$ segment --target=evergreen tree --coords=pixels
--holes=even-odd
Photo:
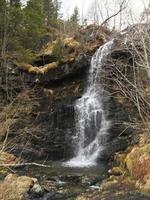
[[[9,23],[8,30],[8,50],[15,50],[20,49],[21,45],[20,41],[20,37],[22,32],[23,13],[22,12],[21,5],[21,1],[19,0],[11,0],[10,3],[10,4],[8,8],[8,25]]]
[[[3,57],[3,52],[6,47],[6,41],[5,37],[6,39],[7,25],[7,4],[6,0],[1,0],[0,3],[0,45],[1,57]]]
[[[79,21],[79,12],[78,7],[75,7],[74,12],[70,18],[70,21],[72,24],[77,26]]]
[[[21,0],[0,0],[0,43],[1,57],[6,54],[6,52],[12,55],[13,51],[14,52],[16,56],[16,52],[23,52],[27,50],[35,51],[36,50],[40,47],[42,39],[46,32],[47,25],[57,25],[59,19],[60,3],[58,0],[28,0],[26,6],[22,8]]]
[[[48,25],[56,25],[59,17],[59,12],[61,4],[60,3],[58,0],[43,0],[43,8],[45,9],[43,9],[45,16],[47,26]]]
[[[53,17],[54,8],[53,1],[51,0],[44,0],[43,3],[43,9],[45,16],[47,26],[48,25],[50,25]]]
[[[26,7],[24,9],[24,21],[22,33],[23,44],[25,48],[30,48],[35,50],[38,48],[38,44],[42,35],[44,34],[45,30],[45,17],[43,13],[43,0],[29,0]]]
[[[53,4],[54,6],[54,19],[57,20],[58,20],[59,16],[59,12],[61,7],[61,4],[59,0],[54,0]]]

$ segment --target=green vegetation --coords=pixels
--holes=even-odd
[[[56,59],[56,60],[60,61],[62,57],[63,58],[68,52],[68,49],[66,48],[64,48],[64,42],[60,39],[58,39],[55,45],[54,45],[52,53],[53,55]]]
[[[79,12],[78,7],[75,7],[74,12],[70,18],[70,22],[73,23],[74,26],[77,26],[79,21]]]
[[[53,36],[49,34],[55,29],[59,29],[60,24],[62,28],[66,22],[61,19],[60,10],[61,6],[61,2],[58,0],[31,0],[27,1],[27,5],[25,6],[22,5],[21,0],[11,0],[9,1],[5,0],[1,0],[0,3],[0,44],[1,58],[3,61],[7,57],[14,59],[18,61],[30,62],[36,53],[47,41],[47,36],[51,37]],[[77,7],[69,21],[70,26],[77,26],[78,22],[78,12]],[[59,40],[55,50],[59,52],[63,50]]]

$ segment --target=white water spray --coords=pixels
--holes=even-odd
[[[96,163],[101,151],[103,150],[103,145],[104,141],[107,136],[107,132],[110,126],[110,121],[106,120],[105,112],[103,109],[102,94],[103,96],[103,88],[101,88],[99,81],[102,68],[102,65],[105,64],[107,58],[112,49],[113,41],[110,41],[99,48],[95,54],[92,59],[88,77],[88,85],[86,90],[82,97],[76,101],[75,107],[76,117],[76,131],[75,142],[76,146],[75,153],[75,157],[65,163],[65,166],[74,167],[88,167],[96,165]]]

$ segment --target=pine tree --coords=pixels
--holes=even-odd
[[[59,16],[59,12],[61,7],[61,4],[59,0],[55,0],[53,1],[54,9],[54,19],[57,20],[58,20]]]
[[[21,0],[0,0],[0,44],[1,56],[7,53],[16,55],[17,52],[23,52],[27,50],[35,51],[36,50],[42,45],[43,39],[42,39],[46,32],[47,25],[57,25],[59,18],[60,4],[59,0],[28,0],[26,6],[22,8]]]
[[[48,25],[50,25],[53,17],[54,8],[53,1],[51,0],[44,0],[43,3],[43,9],[45,16],[47,26]]]
[[[26,7],[24,9],[24,20],[22,36],[23,44],[25,48],[30,48],[35,50],[38,48],[38,44],[42,35],[44,34],[45,30],[45,17],[43,11],[43,0],[29,0]]]
[[[6,40],[7,24],[7,4],[6,0],[1,0],[0,3],[0,45],[1,57],[5,56],[4,55],[4,51],[6,50]]]
[[[8,8],[8,22],[9,26],[8,27],[8,50],[16,50],[21,48],[20,37],[20,36],[22,32],[21,30],[22,30],[23,15],[21,7],[21,1],[19,0],[11,0]]]
[[[12,51],[21,47],[20,42],[19,40],[21,38],[19,37],[20,35],[22,19],[23,15],[22,16],[21,4],[20,0],[10,0],[12,1],[5,0],[1,0],[0,3],[0,41],[1,39],[0,44],[3,50],[1,51],[4,52],[4,48],[5,50],[5,52]],[[4,53],[0,53],[3,54],[5,54]]]
[[[61,4],[60,3],[58,0],[44,0],[43,3],[43,9],[45,16],[47,26],[48,25],[56,25],[59,17],[59,12]]]
[[[72,24],[77,26],[79,21],[79,12],[78,7],[75,7],[74,12],[70,18],[70,21]]]

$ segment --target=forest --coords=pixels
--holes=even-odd
[[[2,0],[0,4],[0,28],[1,26],[0,32],[1,58],[3,58],[7,55],[13,59],[15,59],[19,53],[20,55],[24,54],[24,60],[26,56],[27,57],[31,57],[35,55],[33,54],[38,51],[42,46],[46,40],[52,40],[50,32],[56,30],[53,28],[60,29],[64,29],[60,26],[65,26],[64,23],[69,26],[76,28],[79,20],[78,15],[78,10],[79,9],[75,8],[74,12],[66,22],[61,19],[61,15],[60,10],[61,3],[59,1],[39,0],[34,0],[28,1],[26,7],[23,6],[20,0],[8,1]]]

